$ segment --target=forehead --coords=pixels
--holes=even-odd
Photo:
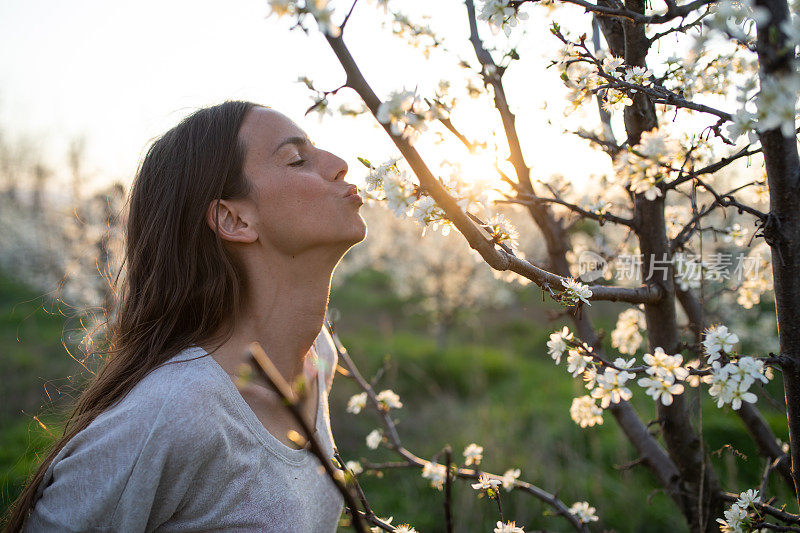
[[[286,137],[307,137],[306,133],[289,118],[275,110],[257,106],[250,109],[247,113],[243,121],[238,135],[246,145],[248,155],[254,155],[260,158],[269,158]]]

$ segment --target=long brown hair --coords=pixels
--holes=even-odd
[[[124,258],[120,270],[128,263],[119,295],[117,312],[112,315],[107,346],[99,369],[76,401],[61,437],[29,480],[7,515],[6,533],[20,531],[36,502],[37,491],[48,467],[64,445],[102,412],[121,399],[147,374],[187,347],[211,340],[223,328],[222,337],[229,338],[240,314],[240,294],[246,283],[241,269],[225,249],[217,233],[211,230],[206,220],[207,209],[214,200],[247,197],[252,187],[243,172],[244,146],[237,135],[246,113],[257,104],[240,101],[228,101],[192,113],[151,145],[137,172],[130,191]],[[120,283],[118,274],[113,285]]]

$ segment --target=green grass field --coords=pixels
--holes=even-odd
[[[515,308],[482,312],[465,310],[462,324],[450,329],[446,348],[439,347],[424,318],[411,312],[409,303],[392,295],[382,274],[364,271],[333,292],[330,305],[341,313],[336,329],[363,374],[369,378],[384,367],[376,390],[391,388],[401,396],[404,406],[394,412],[403,443],[411,452],[428,459],[450,444],[457,460],[465,446],[473,441],[485,448],[482,469],[496,473],[519,467],[523,479],[559,496],[568,506],[584,499],[596,508],[600,520],[591,526],[596,531],[687,531],[681,516],[643,466],[622,467],[638,458],[608,413],[603,425],[581,430],[568,416],[572,398],[585,393],[582,385],[548,357],[545,344],[550,332],[565,321],[548,322],[546,310],[559,311],[553,303],[543,304],[536,289],[524,290]],[[4,278],[0,279],[0,341],[7,355],[1,359],[8,386],[4,387],[0,439],[0,468],[3,510],[15,496],[51,437],[32,417],[36,414],[57,435],[60,421],[57,410],[47,405],[45,390],[75,390],[67,376],[80,370],[61,344],[65,320],[42,310],[35,294]],[[376,514],[394,517],[394,524],[409,522],[421,532],[444,531],[443,493],[431,488],[418,470],[396,469],[379,476],[364,474],[359,478]],[[716,409],[704,389],[702,405],[704,442],[726,490],[737,491],[758,487],[764,465],[733,411]],[[331,395],[331,419],[337,446],[344,459],[377,462],[397,459],[387,449],[368,450],[364,437],[379,424],[376,416],[366,411],[356,416],[345,412],[348,398],[358,391],[354,383],[339,375]],[[478,497],[465,480],[454,486],[453,508],[457,531],[490,531],[498,518],[495,503]],[[566,521],[550,515],[547,507],[527,494],[502,492],[504,514],[529,530],[569,531]],[[787,440],[784,415],[760,399],[759,406],[779,437]],[[646,423],[656,417],[654,403],[634,384],[634,405]],[[611,331],[619,307],[592,306],[600,328]],[[789,494],[778,478],[770,482],[770,493],[786,503]],[[779,378],[767,387],[772,396],[783,397]],[[697,390],[690,390],[687,397],[695,412],[698,407]],[[797,511],[791,503],[786,510]]]

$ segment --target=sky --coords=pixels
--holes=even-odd
[[[299,75],[309,76],[320,88],[333,89],[344,83],[344,72],[311,18],[307,21],[310,33],[289,30],[289,20],[270,16],[267,0],[140,0],[132,3],[91,0],[0,0],[0,128],[10,138],[24,138],[53,168],[63,164],[69,141],[81,135],[87,139],[86,166],[95,187],[116,179],[129,184],[148,143],[194,109],[229,99],[247,99],[273,107],[298,123],[318,145],[343,157],[350,166],[349,180],[360,184],[366,172],[357,159],[358,155],[378,162],[398,153],[371,115],[357,118],[302,116],[312,102],[309,91],[296,81]],[[454,87],[463,90],[464,71],[453,66],[457,57],[477,63],[467,37],[466,11],[461,0],[403,0],[402,10],[416,18],[430,14],[432,24],[448,43],[448,51],[426,58],[381,27],[382,11],[367,0],[360,0],[345,31],[345,40],[379,98],[386,98],[392,90],[417,88],[429,95],[441,78],[454,77]],[[547,32],[547,21],[533,17],[524,28],[517,28],[510,42],[520,41],[519,51],[523,59],[508,70],[505,79],[526,156],[535,176],[558,172],[575,179],[603,169],[605,156],[587,151],[585,143],[563,133],[563,89],[555,71],[543,71],[548,57],[555,57],[557,43]],[[453,120],[472,139],[498,127],[496,114],[483,102],[464,102],[466,111]],[[464,156],[456,141],[446,148],[420,143],[430,159]],[[333,106],[361,101],[347,88],[331,100]],[[351,3],[333,1],[339,21]],[[481,33],[491,44],[493,35],[483,26]]]

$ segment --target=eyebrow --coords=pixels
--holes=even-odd
[[[274,156],[284,145],[293,144],[299,147],[304,146],[309,144],[313,145],[313,144],[308,137],[294,136],[285,139],[277,146],[273,153]]]

